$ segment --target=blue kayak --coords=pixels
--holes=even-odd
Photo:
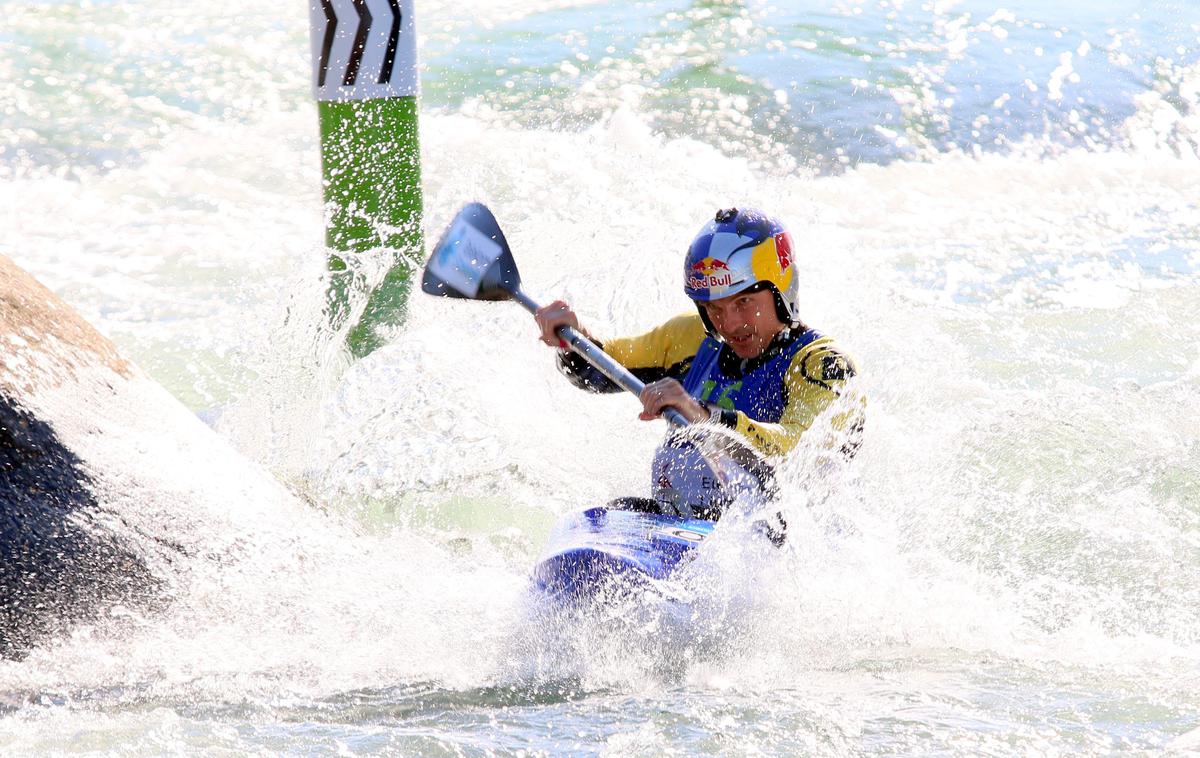
[[[607,588],[631,589],[647,585],[650,581],[667,579],[678,568],[694,557],[694,552],[710,535],[715,525],[713,521],[606,507],[596,507],[564,517],[553,529],[544,552],[533,570],[533,580],[538,588],[549,595],[562,600],[586,599]]]

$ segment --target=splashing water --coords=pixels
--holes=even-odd
[[[1193,749],[1200,718],[1200,352],[1200,15],[1175,3],[1027,4],[852,2],[777,7],[757,2],[654,2],[635,5],[519,0],[477,9],[435,3],[418,7],[423,87],[422,141],[428,238],[468,199],[487,201],[504,227],[532,295],[569,299],[599,337],[635,332],[688,308],[676,277],[690,235],[717,206],[752,203],[788,219],[802,255],[802,314],[855,353],[870,402],[866,446],[836,487],[817,489],[802,455],[785,469],[790,540],[781,551],[759,544],[745,525],[728,522],[674,590],[692,601],[682,609],[634,599],[599,616],[560,619],[528,596],[526,576],[556,516],[648,487],[648,463],[662,426],[638,422],[631,398],[581,395],[559,379],[526,314],[514,306],[414,298],[406,325],[383,350],[348,366],[321,322],[322,262],[318,157],[303,14],[229,4],[21,2],[8,11],[0,66],[1,251],[35,273],[248,456],[264,463],[324,512],[328,528],[264,526],[265,553],[234,568],[202,570],[165,614],[118,616],[0,667],[0,742],[14,753],[130,752],[488,753],[1052,754]]]

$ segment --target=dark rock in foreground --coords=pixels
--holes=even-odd
[[[67,631],[81,621],[101,619],[120,605],[141,612],[176,597],[205,565],[218,572],[250,557],[276,571],[294,559],[298,548],[285,538],[271,539],[317,517],[259,467],[243,458],[171,396],[122,357],[115,347],[63,302],[10,261],[0,255],[0,657],[18,658],[32,646]],[[246,572],[259,570],[251,560]]]
[[[97,520],[102,514],[80,460],[58,438],[50,426],[12,403],[9,397],[0,393],[0,612],[0,657],[16,657],[36,641],[64,627],[69,622],[87,619],[116,603],[151,603],[159,584],[133,550]]]

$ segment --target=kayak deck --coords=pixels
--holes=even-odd
[[[552,531],[545,550],[533,570],[533,580],[540,590],[559,598],[585,598],[614,585],[631,588],[668,578],[675,569],[693,557],[693,551],[709,537],[715,524],[710,521],[606,507],[597,507],[563,517]]]

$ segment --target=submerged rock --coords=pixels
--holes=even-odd
[[[142,611],[168,601],[204,566],[220,568],[251,557],[262,562],[269,555],[274,571],[295,559],[297,548],[286,538],[289,528],[318,517],[260,467],[242,457],[170,395],[121,356],[115,347],[61,300],[4,257],[0,256],[0,657],[18,657],[43,640],[66,631],[79,622],[101,618],[120,605]]]
[[[93,495],[93,486],[78,457],[59,440],[51,426],[14,404],[10,397],[0,392],[0,657],[17,657],[32,644],[72,622],[91,618],[117,603],[152,604],[160,583],[149,571],[135,550],[103,522],[106,517]]]

